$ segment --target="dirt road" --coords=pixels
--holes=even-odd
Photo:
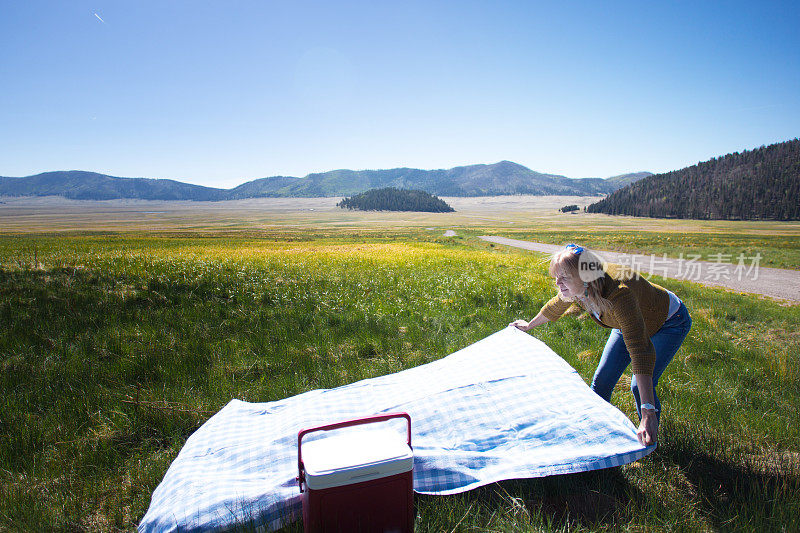
[[[740,263],[722,263],[703,261],[689,255],[681,259],[672,258],[656,255],[628,254],[606,251],[596,251],[607,261],[632,267],[643,273],[648,273],[670,278],[695,282],[703,285],[724,287],[735,291],[757,294],[780,300],[796,303],[800,302],[800,271],[762,267],[758,263],[758,258],[744,258]],[[551,254],[563,248],[563,246],[491,236],[481,236],[480,239],[498,244]]]

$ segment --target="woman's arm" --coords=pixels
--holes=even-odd
[[[631,358],[631,365],[639,394],[640,404],[650,403],[654,404],[655,400],[652,376],[656,356],[654,347],[650,338],[647,333],[642,314],[637,302],[630,289],[619,290],[612,299],[613,313]],[[655,410],[642,409],[640,425],[637,431],[637,436],[641,444],[648,446],[656,443],[659,420]]]
[[[513,325],[519,329],[523,331],[528,331],[534,327],[538,326],[550,321],[548,318],[543,315],[542,310],[530,321],[526,321],[521,319],[513,322],[509,325]]]
[[[514,326],[524,331],[528,331],[534,327],[548,322],[557,320],[570,306],[571,302],[561,300],[557,294],[547,302],[541,309],[534,319],[529,322],[522,320],[517,320],[509,324]]]
[[[659,422],[657,414],[655,410],[645,409],[641,409],[641,421],[637,432],[637,436],[641,444],[648,446],[656,443]],[[635,374],[636,384],[638,389],[641,404],[647,403],[651,404],[655,403],[652,375],[648,374]]]

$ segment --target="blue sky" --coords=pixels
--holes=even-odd
[[[800,137],[800,2],[439,2],[173,1],[161,2],[0,0],[0,176],[22,176],[50,170],[88,170],[126,177],[166,177],[204,185],[229,187],[264,176],[305,174],[335,169],[436,168],[511,160],[535,170],[575,177],[603,177],[637,170],[668,171],[730,152]]]

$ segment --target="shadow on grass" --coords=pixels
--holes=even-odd
[[[456,496],[460,501],[457,506],[465,508],[464,520],[455,526],[490,527],[496,525],[491,523],[498,510],[500,515],[519,521],[540,522],[548,525],[549,529],[570,530],[578,526],[590,528],[604,528],[629,521],[629,510],[634,503],[643,500],[642,492],[626,479],[619,467],[604,470],[531,479],[506,480]],[[435,516],[444,500],[452,497],[416,495],[417,511],[425,530],[436,530],[439,517]],[[467,514],[484,514],[483,518],[476,516],[470,519]],[[483,513],[472,513],[472,509],[484,509]],[[446,524],[447,529],[453,528],[454,524]],[[458,516],[457,512],[450,516]]]
[[[587,527],[602,525],[613,525],[627,520],[628,512],[632,502],[639,502],[643,500],[642,492],[624,477],[620,467],[583,473],[550,477],[537,480],[529,480],[527,484],[535,484],[533,491],[526,491],[532,496],[524,501],[531,515],[538,514],[556,528],[570,528],[575,525]]]
[[[701,430],[676,427],[655,458],[665,464],[676,465],[685,476],[700,508],[715,527],[725,530],[772,530],[797,531],[800,524],[800,499],[796,498],[800,490],[800,454],[793,452],[784,453],[736,448]]]

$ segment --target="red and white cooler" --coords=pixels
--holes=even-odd
[[[298,480],[303,498],[303,518],[305,532],[345,533],[370,532],[412,532],[414,521],[413,498],[413,453],[411,445],[411,419],[407,413],[393,413],[352,420],[301,430],[298,434]],[[376,424],[398,418],[405,418],[407,422],[407,434],[405,438],[386,424]],[[349,429],[303,444],[303,437],[313,432],[328,431],[366,425],[370,426]]]

